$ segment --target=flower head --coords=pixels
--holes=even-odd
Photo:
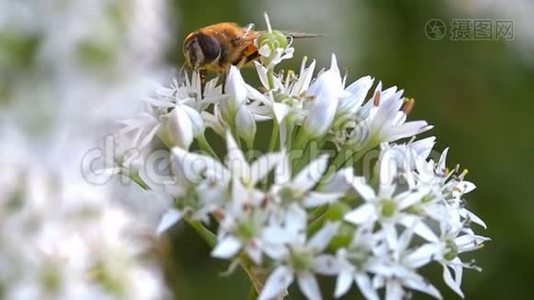
[[[316,62],[303,59],[300,72],[277,72],[278,63],[293,56],[292,44],[285,35],[271,28],[255,39],[260,58],[254,62],[261,86],[257,89],[247,83],[236,65],[229,68],[223,90],[215,81],[208,81],[202,88],[198,74],[194,73],[191,80],[177,81],[157,99],[140,119],[127,122],[126,132],[135,133],[129,143],[148,149],[154,136],[158,136],[170,152],[170,171],[160,190],[144,184],[168,201],[167,211],[163,213],[157,231],[162,233],[181,220],[192,225],[212,247],[211,256],[231,261],[229,271],[241,266],[249,276],[261,299],[275,299],[285,295],[293,281],[308,299],[320,299],[322,294],[316,274],[336,277],[335,297],[344,296],[354,284],[367,299],[377,299],[384,292],[387,299],[401,299],[411,291],[420,291],[440,300],[441,293],[421,275],[420,268],[429,264],[442,265],[444,282],[462,297],[461,284],[464,268],[475,268],[474,264],[462,262],[461,253],[479,249],[488,239],[475,233],[470,224],[485,226],[484,221],[466,208],[464,196],[476,187],[465,179],[466,172],[446,168],[446,149],[436,162],[433,154],[436,137],[415,140],[416,136],[432,128],[426,121],[408,121],[414,102],[395,87],[385,89],[370,76],[363,76],[347,86],[334,54],[329,68],[314,75]],[[226,148],[216,147],[214,136],[225,141]],[[142,170],[142,160],[137,160],[137,170]],[[263,136],[270,127],[270,137]]]

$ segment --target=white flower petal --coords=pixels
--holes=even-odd
[[[328,275],[331,276],[336,275],[340,272],[341,268],[341,264],[340,263],[335,256],[329,255],[320,255],[315,258],[315,263],[313,268],[316,273],[324,275]]]
[[[411,230],[415,233],[428,241],[433,242],[438,242],[439,240],[435,233],[430,228],[430,227],[423,222],[419,217],[409,216],[403,216],[399,222]]]
[[[233,175],[244,180],[245,182],[249,181],[250,170],[249,169],[249,165],[231,133],[228,130],[226,134],[227,153],[226,160],[226,164]]]
[[[172,150],[172,168],[173,174],[181,180],[187,181],[193,183],[198,183],[206,178],[217,181],[221,183],[225,183],[229,181],[230,175],[227,169],[218,161],[208,156],[192,153],[178,147],[174,147]]]
[[[254,64],[261,83],[267,89],[269,89],[269,84],[268,80],[267,73],[268,70],[260,63],[256,61],[254,61]],[[259,49],[262,50],[262,48]]]
[[[414,268],[419,268],[423,266],[432,261],[434,257],[437,257],[440,249],[438,245],[434,243],[429,243],[423,245],[419,247],[414,251],[409,254],[404,260],[405,263]]]
[[[158,226],[156,230],[158,234],[160,234],[164,232],[180,220],[182,215],[180,211],[176,209],[172,208],[171,208],[164,213]]]
[[[314,250],[316,252],[320,252],[324,250],[328,245],[330,241],[337,231],[339,227],[339,223],[327,223],[317,232],[313,236],[307,243],[307,247]]]
[[[152,128],[141,141],[139,145],[139,148],[142,148],[149,144],[153,139],[156,134],[160,129],[161,128],[161,124],[158,124]]]
[[[348,86],[345,90],[348,94],[347,96],[340,99],[340,101],[337,113],[355,113],[364,101],[367,94],[374,81],[372,77],[368,76],[364,76]]]
[[[233,257],[234,256],[238,253],[242,246],[242,243],[236,238],[232,236],[227,236],[218,242],[214,249],[212,250],[211,255],[212,256],[218,258],[228,259]]]
[[[289,158],[284,149],[282,156],[284,156],[283,157],[282,161],[278,164],[275,170],[275,184],[278,185],[283,185],[290,181],[291,179],[291,170]]]
[[[308,137],[315,138],[324,135],[331,125],[334,119],[340,97],[343,91],[342,81],[335,59],[335,55],[332,58],[332,65],[330,69],[320,75],[307,91],[309,95],[314,97],[310,110],[302,126],[302,128]]]
[[[256,128],[256,123],[252,114],[245,105],[240,105],[237,111],[235,122],[236,126],[237,135],[247,142],[247,145],[252,146],[256,132],[257,126]]]
[[[223,125],[219,119],[214,115],[209,113],[205,111],[202,111],[201,115],[203,120],[207,126],[215,131],[219,136],[224,137],[225,133],[225,129]]]
[[[248,94],[247,95],[248,98],[252,100],[256,100],[263,104],[267,106],[269,106],[272,104],[271,100],[256,89],[253,87],[247,84],[246,86]]]
[[[295,177],[292,182],[292,186],[302,191],[307,191],[313,188],[317,182],[321,179],[322,175],[327,167],[328,159],[328,155],[322,155],[310,163],[299,172]]]
[[[250,183],[253,187],[259,180],[262,180],[273,168],[277,166],[284,157],[278,153],[270,153],[265,155],[264,155],[259,158],[253,162],[250,168]]]
[[[460,288],[460,287],[452,277],[451,273],[447,265],[443,264],[443,278],[446,284],[456,293],[462,298],[464,298],[464,295]]]
[[[271,273],[266,282],[258,298],[260,300],[269,300],[278,299],[286,290],[293,281],[294,277],[293,271],[289,267],[283,266],[279,266]]]
[[[386,294],[385,299],[388,300],[398,300],[403,299],[404,293],[404,292],[400,283],[396,281],[392,280],[386,282]]]
[[[191,120],[185,111],[178,106],[168,114],[165,120],[165,128],[168,139],[172,146],[176,146],[180,147],[184,149],[188,149],[192,142],[194,137],[193,132],[193,126]]]
[[[417,277],[416,277],[412,279],[408,279],[404,280],[404,284],[405,286],[410,288],[427,294],[432,296],[437,299],[442,299],[442,297],[439,291],[430,283],[418,275]]]
[[[285,223],[286,229],[285,227],[287,233],[294,237],[305,233],[307,215],[306,211],[295,204],[290,206],[287,211],[285,217]]]
[[[412,149],[416,152],[418,156],[422,157],[425,159],[429,156],[432,150],[432,149],[436,142],[436,138],[434,137],[431,137],[423,139],[413,142],[411,145]]]
[[[339,273],[337,277],[334,295],[335,299],[344,295],[349,291],[354,279],[352,272],[345,270],[344,270]]]
[[[371,201],[375,200],[377,196],[376,196],[375,192],[370,186],[365,183],[365,178],[363,177],[355,177],[352,182],[352,185],[361,197],[366,201]]]
[[[372,115],[372,127],[375,131],[380,132],[380,129],[386,124],[391,124],[391,122],[395,117],[402,105],[402,99],[398,98],[385,97],[384,92],[382,94],[380,103],[376,110],[374,110],[374,115]]]
[[[400,139],[409,137],[414,136],[429,130],[433,128],[433,126],[428,124],[426,121],[411,121],[398,126],[391,127],[384,138],[383,142],[392,142]]]
[[[277,102],[273,103],[273,110],[276,120],[278,123],[278,124],[282,123],[282,122],[286,116],[287,116],[291,109],[288,105],[282,103],[278,103]]]
[[[485,229],[487,229],[487,226],[483,220],[473,213],[468,210],[464,208],[460,210],[460,215],[466,219],[468,219],[474,223],[479,225],[483,227]]]
[[[299,273],[297,276],[297,281],[300,288],[300,289],[307,298],[311,300],[318,300],[322,299],[318,283],[315,277],[312,273],[308,272],[302,272],[304,273]]]
[[[301,70],[299,76],[299,78],[293,89],[292,94],[292,96],[299,96],[305,91],[308,89],[310,84],[313,77],[313,72],[315,68],[316,62],[314,59],[307,68],[305,67],[306,59],[307,58],[304,58],[301,66]]]
[[[421,191],[413,192],[408,192],[398,196],[398,208],[399,210],[403,210],[421,201],[425,195],[429,193],[425,190],[419,190]]]
[[[371,281],[367,275],[361,274],[356,274],[356,282],[359,288],[361,293],[365,296],[366,299],[371,300],[379,300],[379,297],[377,292],[373,286]]]
[[[482,246],[484,242],[489,240],[490,239],[482,236],[471,234],[465,234],[463,235],[455,238],[454,241],[457,246],[460,253],[466,252],[478,249]]]
[[[354,171],[352,167],[348,167],[340,170],[336,172],[333,178],[328,182],[326,184],[321,190],[322,192],[331,193],[346,193],[351,187],[351,183],[354,176]]]
[[[377,219],[376,211],[375,206],[369,203],[366,203],[353,210],[349,212],[345,215],[344,220],[354,224],[362,224],[372,222]]]
[[[236,108],[247,99],[247,93],[246,84],[239,70],[236,66],[231,66],[226,79],[225,88],[226,93],[229,94],[232,101],[235,101],[234,106]]]
[[[205,126],[201,114],[196,110],[188,106],[184,105],[180,106],[188,116],[191,121],[193,131],[193,135],[196,137],[204,133]]]
[[[329,193],[313,192],[309,192],[304,201],[303,204],[304,207],[309,208],[320,206],[326,204],[335,202],[338,199],[343,196],[343,194],[337,193]]]

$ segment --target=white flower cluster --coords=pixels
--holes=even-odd
[[[164,51],[166,31],[162,16],[165,1],[149,0],[119,1],[115,0],[75,1],[50,0],[40,1],[0,1],[0,55],[2,79],[0,83],[0,197],[0,299],[169,299],[159,269],[143,255],[150,249],[152,233],[111,202],[119,202],[122,188],[90,184],[82,176],[80,168],[82,158],[110,128],[113,120],[135,109],[131,97],[140,94],[146,86],[146,78],[154,78]]]
[[[54,175],[26,157],[30,163],[23,161],[6,161],[0,158],[0,242],[0,281],[1,297],[7,299],[160,299],[166,298],[164,283],[159,271],[154,264],[142,261],[141,256],[147,254],[150,244],[150,231],[142,227],[120,208],[108,204],[109,191],[99,190],[88,184],[73,181],[72,176]]]
[[[415,141],[415,136],[431,128],[425,121],[405,121],[415,102],[394,87],[383,90],[380,83],[370,94],[373,78],[366,76],[347,86],[333,55],[330,69],[320,71],[314,80],[315,60],[308,65],[304,59],[299,74],[274,72],[276,64],[294,54],[291,45],[269,52],[269,38],[277,39],[280,35],[269,32],[267,38],[260,38],[263,47],[261,63],[256,62],[256,68],[262,87],[257,89],[246,83],[237,68],[231,66],[223,88],[215,79],[203,84],[196,73],[160,90],[149,102],[149,110],[139,118],[126,121],[126,125],[118,135],[123,143],[119,149],[138,149],[144,155],[128,156],[129,151],[122,152],[117,158],[122,173],[141,181],[141,186],[158,191],[169,198],[169,209],[163,215],[157,231],[162,232],[181,220],[188,222],[213,246],[212,256],[233,261],[230,270],[239,265],[246,269],[261,299],[278,299],[286,294],[289,286],[295,281],[308,299],[320,299],[322,295],[316,274],[336,277],[335,298],[345,295],[355,283],[366,299],[378,299],[383,292],[386,299],[402,299],[413,289],[441,299],[440,292],[417,271],[431,263],[442,264],[444,282],[462,298],[461,285],[463,268],[476,268],[474,264],[460,260],[459,254],[480,248],[487,238],[475,234],[471,227],[473,223],[485,227],[484,222],[466,208],[463,196],[474,189],[474,184],[464,180],[465,174],[445,167],[446,150],[437,161],[431,158],[434,137]],[[169,167],[164,180],[153,180],[146,163],[153,144],[164,145],[170,150]],[[270,139],[257,134],[258,127],[270,122],[273,131]],[[226,151],[215,151],[212,146],[218,135],[226,142]],[[217,225],[217,233],[208,231],[214,221]]]

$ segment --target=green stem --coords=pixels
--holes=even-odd
[[[305,144],[305,148],[302,149],[302,154],[300,157],[292,159],[292,174],[296,174],[311,160],[308,160],[310,149],[309,143]],[[295,150],[294,155],[299,154]]]
[[[327,211],[328,207],[328,205],[324,205],[317,207],[310,212],[309,217],[309,218],[312,222],[321,216]]]
[[[187,223],[207,242],[210,247],[214,247],[216,243],[216,238],[215,234],[205,227],[201,222],[197,220],[187,219]]]
[[[267,72],[267,77],[268,81],[269,89],[270,90],[274,89],[274,72],[273,68],[269,68]]]
[[[144,190],[148,190],[150,189],[148,185],[143,181],[137,171],[137,173],[127,177],[131,178],[130,179],[142,189]]]
[[[279,127],[278,122],[277,124],[276,120],[273,120],[273,123],[271,135],[269,143],[269,152],[273,152],[276,147],[278,141]]]
[[[124,176],[128,178],[133,181],[134,185],[135,184],[140,188],[144,190],[149,190],[150,188],[141,178],[139,175],[139,171],[137,171],[134,173],[129,172],[129,170],[125,172],[121,169],[121,170],[119,173],[119,175]]]
[[[203,133],[202,135],[198,136],[197,139],[198,144],[200,148],[200,149],[208,153],[208,154],[214,158],[219,159],[219,158],[216,153],[211,146],[207,141]]]
[[[287,123],[286,139],[286,145],[287,149],[292,149],[293,133],[295,126],[293,120],[287,120],[286,125]]]
[[[251,287],[249,293],[248,299],[251,300],[256,300],[258,296],[258,294],[254,286],[255,285],[251,285]]]
[[[297,150],[304,150],[309,138],[308,135],[304,134],[303,129],[301,126],[297,132],[295,142],[292,149]]]
[[[324,222],[325,215],[328,209],[329,205],[328,204],[317,207],[310,214],[309,220],[311,221],[308,227],[308,234],[312,234],[318,231],[323,224]]]
[[[249,299],[257,299],[257,295],[260,293],[263,288],[267,278],[269,274],[268,270],[260,267],[255,267],[252,261],[245,254],[241,254],[239,258],[241,267],[246,274],[252,284],[251,289],[249,296]]]
[[[350,152],[351,150],[349,147],[343,146],[336,157],[335,158],[331,165],[331,170],[336,171],[344,166],[345,164],[352,155]]]
[[[309,234],[313,234],[319,230],[324,223],[325,213],[323,213],[314,220],[308,225],[308,232]]]
[[[269,143],[268,153],[274,152],[274,151],[278,143],[279,126],[276,120],[273,119],[273,123],[271,135]],[[263,182],[262,182],[264,190],[267,190],[269,182],[269,176],[266,176],[263,180]]]

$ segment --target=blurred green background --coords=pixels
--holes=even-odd
[[[317,59],[321,67],[328,66],[331,52],[337,53],[339,64],[349,70],[348,81],[353,81],[363,75],[370,74],[388,86],[396,85],[418,101],[410,119],[425,119],[436,126],[430,134],[438,137],[437,150],[450,146],[449,167],[457,163],[469,170],[468,179],[476,183],[478,188],[468,196],[468,206],[487,222],[488,230],[479,232],[493,239],[485,248],[475,253],[476,261],[483,269],[482,273],[468,270],[464,274],[463,290],[468,299],[527,299],[534,295],[532,284],[534,277],[534,202],[529,191],[534,183],[534,116],[534,39],[527,39],[534,29],[533,21],[524,10],[529,1],[384,1],[352,1],[290,0],[262,1],[201,1],[175,0],[175,42],[169,49],[169,61],[177,66],[182,63],[181,42],[188,32],[209,24],[225,21],[234,21],[244,25],[255,22],[257,28],[264,28],[263,12],[267,11],[275,28],[289,30],[324,33],[325,38],[296,42],[296,59],[282,67],[297,69],[303,55]],[[173,250],[179,259],[175,268],[177,299],[245,299],[249,289],[246,279],[240,271],[228,277],[220,276],[228,264],[209,258],[208,246],[185,227],[178,227],[171,233],[178,246]],[[450,22],[455,19],[513,20],[514,40],[466,41],[451,41]],[[445,21],[448,31],[442,40],[430,40],[425,34],[425,24],[434,17]],[[431,281],[437,285],[447,299],[458,298],[443,285],[440,269],[430,269]],[[416,298],[425,297],[417,293]]]

